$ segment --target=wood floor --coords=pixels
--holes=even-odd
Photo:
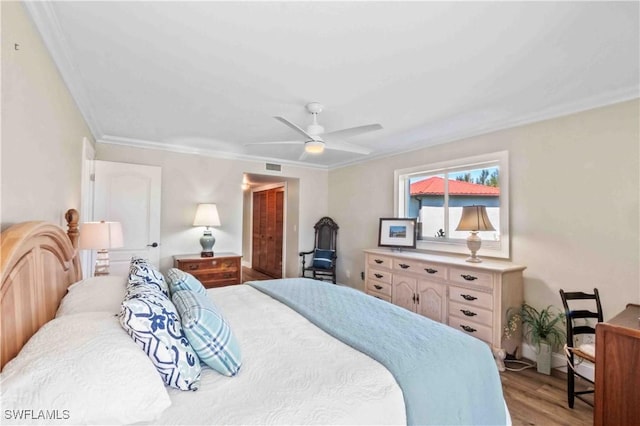
[[[591,426],[593,422],[593,408],[580,400],[576,400],[573,409],[568,408],[566,392],[566,374],[554,370],[551,376],[537,373],[536,368],[519,371],[506,371],[500,374],[504,397],[508,406],[514,426],[535,425],[554,426],[558,425],[577,426]],[[271,279],[271,277],[243,266],[243,282],[257,280]],[[520,367],[514,363],[513,368]]]

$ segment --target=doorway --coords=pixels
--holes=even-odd
[[[243,229],[242,246],[243,266],[250,269],[253,264],[253,192],[281,187],[284,191],[283,195],[284,199],[283,225],[281,259],[282,264],[280,269],[281,277],[299,277],[299,267],[300,263],[298,254],[299,250],[298,234],[299,212],[299,202],[300,198],[299,189],[300,185],[299,178],[284,177],[280,176],[245,173],[243,181]]]

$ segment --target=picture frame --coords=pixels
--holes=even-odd
[[[379,226],[378,245],[380,247],[405,248],[416,248],[416,230],[417,218],[380,218]]]

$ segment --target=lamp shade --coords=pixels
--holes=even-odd
[[[216,204],[200,204],[198,205],[193,225],[194,226],[220,226],[221,224]]]
[[[100,222],[86,222],[81,225],[79,244],[79,249],[96,249],[98,250],[123,247],[123,236],[121,222],[108,222],[102,221]]]
[[[495,231],[495,229],[489,220],[485,206],[481,205],[474,205],[472,206],[464,206],[463,209],[460,221],[455,231]]]

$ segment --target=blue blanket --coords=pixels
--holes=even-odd
[[[476,424],[495,425],[507,423],[500,379],[491,351],[485,343],[452,328],[352,289],[306,278],[295,278],[264,281],[257,281],[246,283],[290,307],[331,335],[381,363],[392,373],[403,392],[408,424],[467,425]]]

